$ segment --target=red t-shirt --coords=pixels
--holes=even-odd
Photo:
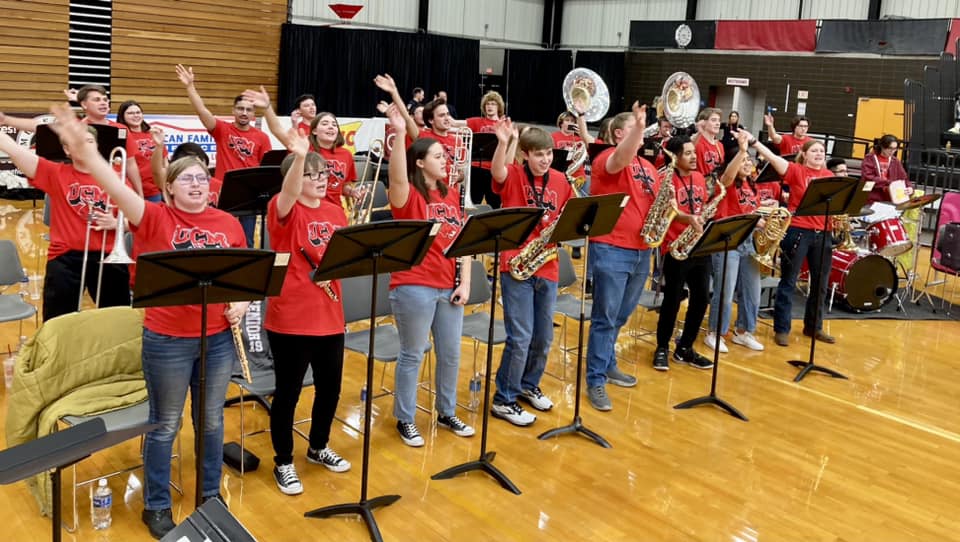
[[[833,172],[826,168],[818,169],[813,169],[794,162],[789,162],[787,172],[783,179],[789,190],[788,210],[795,214],[798,205],[802,200],[808,185],[813,179],[834,176]],[[824,226],[824,220],[822,216],[796,216],[792,218],[791,225],[801,228],[815,230],[822,230]]]
[[[301,121],[297,126],[298,131],[301,135],[308,136],[311,134],[311,122],[307,122]]]
[[[697,166],[696,171],[702,175],[707,176],[717,168],[722,168],[717,171],[718,178],[723,172],[723,167],[725,156],[725,151],[723,145],[718,141],[713,143],[709,142],[705,136],[700,135],[695,143]]]
[[[771,199],[780,202],[781,191],[780,181],[772,182],[757,183],[756,188],[759,201]]]
[[[642,229],[661,182],[656,169],[645,159],[636,157],[622,170],[613,174],[607,173],[606,164],[615,151],[615,146],[601,152],[592,162],[591,185],[591,195],[598,195],[616,193],[627,193],[630,198],[614,228],[609,234],[592,238],[590,242],[597,242],[628,249],[640,250],[649,249],[641,234]]]
[[[281,220],[278,216],[277,204],[278,196],[274,196],[269,203],[266,223],[273,251],[290,253],[290,260],[280,296],[272,298],[268,304],[264,328],[275,332],[297,335],[322,336],[342,334],[345,327],[342,302],[333,301],[324,289],[317,286],[311,279],[313,268],[301,252],[302,247],[314,265],[321,261],[334,231],[346,225],[346,219],[341,208],[325,200],[315,209],[296,202],[288,215]],[[331,281],[331,287],[338,297],[342,295],[340,281]]]
[[[678,210],[686,214],[701,215],[704,205],[708,200],[708,194],[704,176],[697,171],[693,171],[687,177],[682,177],[675,171],[672,179]],[[674,219],[670,226],[661,247],[661,251],[664,255],[670,251],[670,244],[689,226]]]
[[[83,117],[80,121],[84,123],[95,127],[98,125],[105,125],[127,130],[128,135],[130,132],[126,125],[113,121],[109,119],[105,119],[105,121],[101,123],[95,123],[91,122],[90,117]]]
[[[221,192],[223,183],[221,179],[214,177],[210,177],[209,191],[208,198],[208,205],[214,207],[218,207],[219,196]]]
[[[355,181],[357,177],[355,165],[352,153],[347,149],[343,147],[337,147],[331,150],[323,148],[318,149],[319,154],[326,160],[329,174],[325,199],[330,202],[342,207],[341,196],[345,184]]]
[[[539,236],[542,230],[555,221],[569,199],[573,197],[573,192],[564,174],[552,169],[548,169],[546,186],[541,175],[531,180],[525,167],[514,163],[507,166],[507,176],[503,184],[492,181],[493,192],[502,196],[502,207],[540,207],[545,209],[543,218],[525,243]],[[554,282],[558,280],[559,266],[557,260],[553,259],[542,266],[534,275]],[[502,251],[500,272],[509,272],[509,260],[518,253],[519,249]]]
[[[467,125],[473,133],[496,133],[496,126],[498,121],[483,117],[472,117],[465,120]],[[482,162],[472,162],[471,166],[476,167],[480,167],[484,169],[490,169],[492,163],[484,161]]]
[[[241,130],[233,124],[217,119],[215,128],[209,132],[213,137],[217,146],[216,159],[217,174],[223,177],[230,171],[238,169],[260,166],[263,155],[273,147],[266,133],[252,126],[247,130]]]
[[[554,148],[566,151],[573,149],[577,143],[582,141],[579,135],[574,134],[566,135],[560,131],[556,131],[551,133],[554,143]],[[585,176],[585,169],[582,165],[579,169],[574,172],[573,177],[580,178]]]
[[[103,212],[107,207],[108,195],[89,174],[79,172],[71,164],[57,163],[39,157],[36,176],[28,182],[50,196],[50,242],[48,252],[48,260],[52,260],[71,250],[84,251],[87,219],[90,209],[89,204],[93,204],[93,209]],[[107,249],[113,246],[115,235],[113,230],[104,232],[91,229],[89,247],[90,251],[99,251],[105,241]]]
[[[195,214],[182,211],[174,207],[147,201],[139,226],[131,226],[138,254],[161,251],[212,248],[246,248],[245,235],[237,219],[225,212],[210,208]],[[199,337],[201,333],[201,305],[164,306],[146,308],[144,327],[154,332],[175,337]],[[212,335],[227,329],[230,325],[224,314],[226,303],[208,304],[207,336]]]
[[[449,189],[446,198],[442,198],[439,190],[429,191],[430,204],[411,184],[407,201],[403,207],[391,207],[394,219],[428,220],[441,223],[441,227],[422,262],[411,269],[391,274],[390,289],[403,285],[419,285],[442,289],[452,288],[454,284],[456,259],[448,258],[443,254],[457,236],[462,225],[462,217],[459,207],[459,194],[457,190]]]
[[[151,158],[156,149],[156,145],[150,133],[148,132],[137,132],[129,131],[126,143],[126,150],[128,157],[134,158],[138,167],[142,183],[144,197],[150,197],[161,194],[155,182],[151,166]],[[166,146],[162,146],[163,157],[168,157],[168,152]]]
[[[735,180],[726,190],[725,196],[719,204],[714,218],[717,219],[746,214],[754,213],[759,205],[759,191],[752,188],[748,181],[742,181],[738,188]]]
[[[447,159],[447,175],[443,181],[449,184],[449,175],[456,161],[455,154],[457,139],[453,131],[448,131],[446,135],[440,136],[427,127],[420,130],[418,139],[431,138],[440,142],[444,149]]]
[[[890,158],[882,155],[878,155],[874,154],[875,157],[879,166],[879,174],[881,179],[889,180],[889,176]]]
[[[781,156],[795,155],[796,154],[802,152],[802,148],[804,144],[812,139],[811,137],[807,136],[801,139],[796,138],[793,134],[781,134],[782,139],[779,145],[779,148]]]

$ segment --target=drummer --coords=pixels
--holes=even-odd
[[[901,162],[896,156],[899,146],[898,138],[891,134],[887,134],[877,139],[871,152],[865,156],[861,166],[861,178],[865,181],[874,183],[868,199],[869,203],[884,202],[890,202],[894,204],[904,203],[913,194],[913,186]]]

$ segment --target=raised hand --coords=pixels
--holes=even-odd
[[[67,103],[62,103],[51,106],[51,112],[56,118],[56,122],[50,125],[60,138],[61,142],[71,150],[71,159],[82,167],[87,167],[90,162],[98,158],[102,161],[95,142],[88,142],[86,138],[87,132],[86,125],[80,122],[76,115]]]
[[[496,127],[496,135],[499,142],[507,144],[517,132],[513,124],[511,119],[508,117],[497,122]]]
[[[392,77],[388,74],[384,74],[382,75],[378,75],[374,78],[374,82],[377,87],[386,92],[392,94],[397,92],[397,87]]]
[[[261,85],[259,91],[248,89],[242,92],[242,96],[247,100],[252,102],[255,107],[264,108],[264,109],[270,106],[270,100],[269,95],[263,86]]]
[[[750,141],[754,140],[754,136],[742,128],[733,134],[738,143],[739,150],[744,151],[748,149]]]
[[[293,110],[290,115],[292,125],[297,126],[302,122],[303,118],[299,110]]]
[[[64,89],[63,92],[67,99],[72,102],[77,102],[78,100],[77,95],[78,97],[78,91],[75,89]]]
[[[377,103],[376,109],[382,114],[385,114],[389,106],[389,104],[382,100]]]
[[[768,114],[764,114],[764,124],[767,126],[773,126],[774,122],[774,118],[771,114],[767,113]]]
[[[406,129],[406,122],[403,115],[396,105],[397,104],[391,104],[386,109],[385,113],[392,127],[399,133],[405,133]]]
[[[310,149],[310,144],[309,139],[296,128],[292,127],[287,133],[287,140],[286,145],[288,150],[298,156],[306,156]]]
[[[195,78],[192,67],[186,67],[181,64],[177,64],[175,67],[176,72],[179,79],[186,88],[194,84]]]
[[[165,137],[164,130],[160,127],[156,126],[152,126],[149,132],[154,143],[159,147],[163,146],[165,142]]]

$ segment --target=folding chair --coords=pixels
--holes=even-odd
[[[946,287],[947,278],[952,276],[955,280],[951,289],[950,303],[945,314],[949,315],[953,304],[952,300],[956,293],[957,283],[956,277],[960,277],[960,268],[954,268],[944,263],[944,255],[940,250],[948,247],[942,246],[941,239],[944,227],[948,224],[960,222],[960,192],[954,191],[948,191],[943,193],[938,213],[931,251],[930,266],[927,271],[924,293],[916,297],[915,301],[919,303],[919,298],[923,295],[927,296],[929,302],[933,303],[926,288],[932,286],[941,285],[941,310],[947,304]],[[934,271],[934,281],[930,280],[930,272]],[[936,277],[939,273],[945,274],[941,280]],[[960,247],[950,247],[959,251]]]
[[[473,389],[480,383],[477,379],[483,376],[477,364],[478,352],[481,344],[486,345],[489,333],[489,323],[490,313],[486,309],[492,296],[491,284],[488,280],[484,264],[481,260],[473,259],[471,263],[471,277],[470,292],[465,305],[472,308],[471,313],[464,312],[462,333],[462,337],[473,339],[473,371],[471,377],[471,393],[480,389]],[[487,346],[491,348],[506,343],[506,334],[503,319],[494,319],[494,336],[493,343]],[[472,402],[468,405],[459,405],[474,413],[479,405]]]
[[[559,275],[558,280],[558,292],[554,314],[561,316],[561,350],[564,354],[562,365],[562,373],[559,377],[550,373],[545,373],[566,382],[567,358],[570,352],[576,350],[576,346],[567,346],[567,322],[571,319],[579,324],[580,312],[580,300],[579,295],[559,291],[567,289],[577,283],[576,271],[571,256],[567,250],[560,248],[558,252]],[[584,301],[584,317],[586,322],[590,321],[592,309],[592,301]]]
[[[1,292],[14,285],[29,280],[24,273],[17,249],[14,243],[9,240],[0,240],[0,280]],[[6,322],[19,321],[19,328],[18,337],[23,336],[23,321],[35,315],[37,311],[35,307],[25,301],[21,294],[0,294],[0,322]]]

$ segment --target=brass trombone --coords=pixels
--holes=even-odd
[[[352,211],[349,223],[352,225],[364,224],[369,222],[372,213],[375,197],[376,189],[376,184],[379,180],[384,156],[384,143],[382,139],[375,139],[370,142],[368,148],[367,159],[365,163],[359,183],[359,188],[365,190],[361,193],[361,197],[356,199],[352,204]],[[377,156],[373,179],[371,182],[367,183],[367,175],[373,161],[373,156],[374,152]]]

